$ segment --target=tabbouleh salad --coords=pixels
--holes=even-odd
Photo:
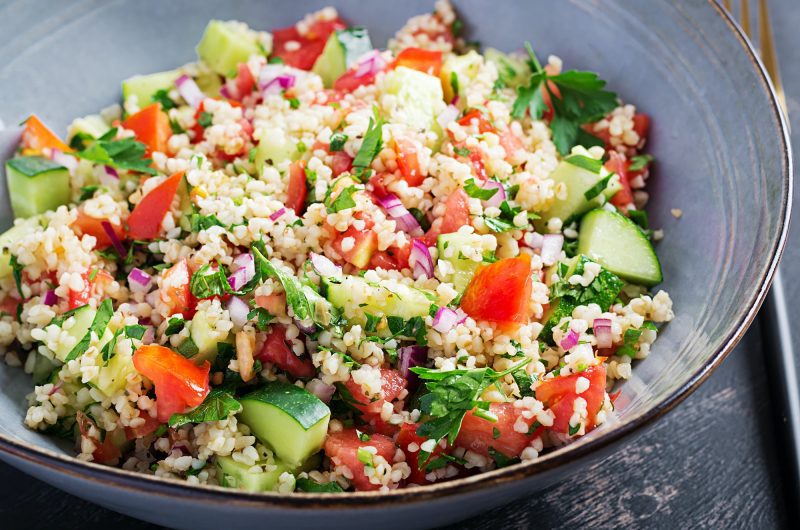
[[[32,429],[74,441],[79,459],[192,482],[261,491],[327,492],[385,490],[434,483],[538,458],[544,451],[570,442],[613,418],[615,381],[631,377],[632,360],[647,357],[660,324],[674,318],[668,293],[649,291],[663,279],[644,208],[651,157],[642,152],[650,119],[607,89],[596,73],[564,69],[558,57],[538,58],[530,44],[510,55],[463,41],[451,4],[440,0],[432,13],[411,18],[382,51],[373,47],[367,28],[349,25],[329,6],[290,26],[265,33],[238,22],[210,21],[197,48],[199,60],[171,71],[131,77],[122,83],[124,103],[73,121],[64,142],[34,115],[26,120],[19,150],[5,165],[16,223],[0,239],[0,356],[31,374],[35,385],[24,422]]]

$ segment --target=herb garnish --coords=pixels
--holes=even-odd
[[[72,153],[73,155],[86,160],[120,169],[129,170],[154,175],[158,173],[150,165],[153,160],[145,158],[146,145],[132,138],[127,138],[116,140],[117,128],[112,128],[98,139],[90,143],[86,149]]]

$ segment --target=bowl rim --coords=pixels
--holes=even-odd
[[[81,480],[90,480],[101,486],[125,489],[141,495],[165,494],[172,497],[256,508],[276,507],[287,510],[316,508],[328,511],[359,508],[380,508],[387,504],[424,502],[452,495],[462,495],[530,478],[573,463],[611,446],[664,416],[699,387],[727,356],[741,339],[755,318],[770,288],[787,241],[793,194],[793,163],[790,139],[786,119],[779,105],[775,90],[757,53],[734,18],[715,0],[706,0],[737,39],[766,92],[781,143],[784,173],[782,177],[786,191],[780,205],[780,231],[772,246],[768,265],[743,314],[718,348],[686,382],[649,410],[614,429],[599,436],[578,441],[532,462],[519,464],[441,483],[380,492],[349,492],[343,495],[312,493],[281,494],[274,492],[251,492],[211,485],[197,485],[80,460],[75,457],[36,446],[29,446],[0,432],[0,450],[15,458],[40,467]]]

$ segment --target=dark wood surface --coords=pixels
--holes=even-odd
[[[681,405],[635,439],[627,440],[615,453],[570,480],[508,506],[496,509],[451,528],[490,529],[502,528],[633,527],[664,528],[775,528],[787,525],[780,470],[780,456],[776,452],[767,381],[763,366],[760,327],[756,322],[741,343],[703,385]],[[80,528],[84,529],[149,528],[153,527],[75,498],[0,462],[0,528]],[[800,36],[800,3],[795,0],[772,0],[771,5],[777,47],[793,124],[795,144],[800,144]],[[790,272],[798,268],[800,239],[796,229],[792,231],[782,266],[791,313],[800,311],[791,301],[800,299],[800,282],[794,282]],[[795,349],[800,353],[800,333],[795,336]]]

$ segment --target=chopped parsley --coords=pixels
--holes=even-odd
[[[319,483],[310,478],[297,478],[295,486],[296,491],[315,493],[341,493],[345,491],[335,482]]]
[[[509,457],[498,451],[492,447],[489,447],[488,452],[495,462],[497,467],[500,468],[509,466],[519,462],[521,459],[514,457]]]
[[[171,336],[181,332],[185,325],[184,317],[180,316],[174,316],[169,319],[167,327],[165,331],[165,336]]]
[[[455,71],[451,71],[449,80],[451,89],[452,89],[453,95],[457,97],[459,94],[459,80],[458,75]]]
[[[348,135],[338,132],[332,135],[330,141],[330,152],[336,152],[343,151],[345,143],[348,139]]]
[[[509,202],[504,200],[500,206],[500,215],[496,217],[483,216],[484,222],[489,229],[496,233],[500,233],[505,232],[519,228],[525,228],[516,226],[513,219],[522,211],[522,207],[512,207]],[[529,221],[539,218],[538,215],[528,212],[527,217]]]
[[[232,288],[228,282],[224,267],[218,263],[218,268],[212,269],[210,264],[206,264],[192,275],[190,283],[190,290],[193,295],[199,299],[209,298],[215,296],[221,296],[232,293]]]
[[[356,203],[353,198],[353,194],[360,190],[359,188],[353,185],[341,190],[337,196],[331,202],[329,197],[327,208],[327,213],[335,213],[346,209],[355,207]]]
[[[585,169],[594,173],[599,173],[603,165],[602,161],[594,158],[578,154],[573,154],[564,158],[564,161],[572,165]]]
[[[455,154],[459,156],[465,157],[469,157],[472,153],[468,148],[459,146],[455,146],[454,149]]]
[[[196,233],[210,228],[216,226],[225,227],[225,225],[213,214],[205,216],[194,212],[190,217],[190,221],[191,231]]]
[[[92,198],[97,190],[100,189],[100,186],[94,185],[85,186],[80,188],[81,194],[78,201],[84,201]]]
[[[300,106],[300,101],[299,99],[295,97],[290,97],[292,98],[288,98],[289,106],[290,104],[291,109],[298,109]]]
[[[376,108],[374,118],[371,117],[361,145],[352,163],[353,170],[353,174],[363,181],[367,179],[370,175],[369,167],[382,148],[382,134],[383,120],[377,113]]]
[[[616,351],[616,355],[621,356],[627,356],[634,358],[636,354],[637,350],[636,346],[642,334],[645,329],[656,330],[657,329],[654,323],[646,320],[640,328],[630,328],[626,330],[623,336],[623,345]]]
[[[430,227],[430,222],[424,212],[417,208],[413,207],[408,209],[409,213],[415,218],[424,232],[427,232]]]
[[[9,262],[12,272],[13,277],[16,287],[17,291],[22,299],[26,298],[22,289],[22,272],[24,268],[18,261],[16,255],[11,254]]]
[[[628,167],[628,171],[639,171],[645,169],[654,159],[652,155],[646,154],[634,156],[630,159],[632,164]]]
[[[474,179],[471,178],[466,180],[464,185],[464,189],[468,196],[482,200],[490,200],[497,192],[499,188],[484,188],[480,187],[476,184]]]
[[[100,305],[91,324],[89,329],[79,342],[72,349],[65,358],[65,362],[76,359],[87,350],[91,342],[93,333],[97,337],[101,337],[105,331],[113,313],[113,307],[111,299],[106,298]]]
[[[178,106],[169,96],[169,91],[166,89],[160,89],[151,95],[151,99],[155,102],[160,103],[162,110],[167,111]]]
[[[584,196],[587,201],[589,201],[600,195],[607,187],[613,174],[610,174],[600,180],[594,185],[590,188],[584,192]]]
[[[249,312],[247,316],[247,320],[254,320],[257,328],[261,331],[266,331],[266,330],[270,323],[275,317],[268,312],[267,310],[261,307],[256,307]]]
[[[218,387],[210,391],[203,402],[188,413],[180,414],[173,414],[169,420],[169,426],[175,428],[190,423],[200,423],[216,421],[227,419],[230,414],[239,412],[242,408],[241,403],[233,397],[231,393]]]
[[[206,111],[200,113],[198,119],[198,123],[201,127],[206,128],[212,125],[213,121],[213,114]]]
[[[175,350],[184,357],[189,358],[193,357],[199,353],[199,348],[191,337],[187,337]]]
[[[117,133],[117,128],[112,128],[98,139],[90,143],[84,150],[73,152],[73,155],[86,160],[115,168],[145,173],[152,175],[158,174],[150,165],[153,160],[145,158],[146,145],[132,138],[126,138],[118,140],[113,139]]]

